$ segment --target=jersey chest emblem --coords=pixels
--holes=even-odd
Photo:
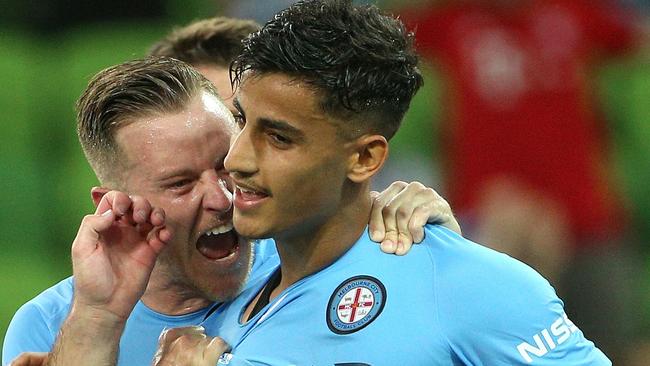
[[[367,326],[380,315],[384,307],[386,300],[386,291],[384,285],[376,278],[369,276],[357,276],[348,279],[341,283],[332,294],[329,300],[326,315],[327,323],[330,330],[337,334],[350,334],[362,329]]]

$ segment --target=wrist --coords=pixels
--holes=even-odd
[[[67,328],[80,336],[103,339],[119,338],[125,326],[127,318],[96,306],[74,303],[65,324]]]
[[[62,325],[47,363],[48,366],[88,365],[101,366],[115,366],[120,339],[126,322],[123,318],[102,309],[74,302],[66,321]]]

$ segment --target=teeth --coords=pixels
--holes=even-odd
[[[204,233],[208,236],[222,234],[230,231],[233,230],[233,226],[232,222],[227,224],[219,226],[205,232],[207,233]]]
[[[240,186],[237,186],[238,189],[244,193],[251,194],[255,194],[258,192],[250,189],[244,188]]]

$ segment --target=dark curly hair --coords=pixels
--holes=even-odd
[[[350,122],[346,128],[348,135],[357,136],[368,132],[379,133],[390,139],[394,135],[414,95],[424,82],[417,66],[418,59],[413,48],[413,36],[399,19],[384,14],[375,6],[353,6],[350,0],[314,0],[299,2],[279,13],[259,30],[243,40],[243,50],[231,65],[231,77],[237,85],[249,74],[284,73],[312,86],[321,98],[320,104],[324,112]]]

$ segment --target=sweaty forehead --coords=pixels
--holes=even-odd
[[[213,84],[227,108],[232,110],[232,102],[234,94],[230,81],[229,70],[227,67],[223,67],[212,65],[196,65],[195,68],[209,80]]]
[[[216,97],[206,93],[192,102],[184,111],[175,114],[144,117],[136,120],[119,129],[116,134],[116,142],[128,161],[138,169],[160,171],[165,170],[175,162],[177,166],[185,161],[189,163],[211,164],[227,153],[230,139],[237,128],[230,113]]]

